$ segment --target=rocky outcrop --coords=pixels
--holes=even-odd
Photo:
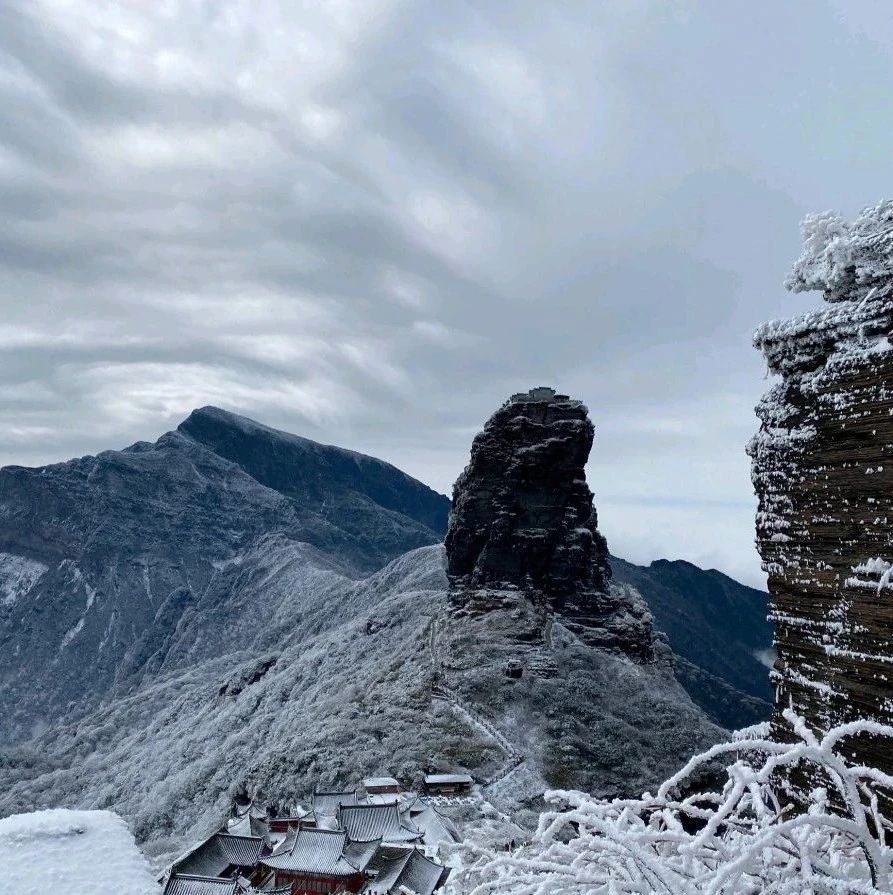
[[[749,449],[758,499],[757,542],[768,578],[778,657],[774,672],[777,712],[790,706],[820,730],[857,718],[893,723],[893,518],[888,507],[893,481],[893,262],[893,202],[865,210],[852,225],[830,214],[809,218],[804,225],[806,248],[787,285],[793,290],[820,289],[829,305],[791,320],[766,324],[756,333],[755,342],[779,380],[756,408],[762,424]],[[870,737],[852,745],[854,760],[893,771],[893,751],[888,740]]]
[[[611,587],[607,543],[597,528],[597,518],[584,470],[593,442],[594,430],[584,403],[544,387],[514,395],[494,413],[474,440],[469,464],[455,483],[446,546],[453,603],[469,609],[488,609],[503,591],[523,590],[590,644],[618,651],[643,662],[654,659],[654,638],[648,609],[633,589]]]

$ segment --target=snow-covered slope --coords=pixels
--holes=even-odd
[[[0,476],[0,743],[24,739],[67,711],[88,708],[110,692],[125,692],[149,671],[191,663],[198,654],[221,651],[210,626],[195,643],[182,640],[192,618],[239,604],[241,557],[258,549],[269,535],[314,546],[354,573],[371,571],[410,549],[440,540],[445,530],[449,500],[380,460],[282,433],[214,408],[202,408],[157,441],[35,469],[5,467]]]
[[[274,537],[243,555],[220,573],[238,576],[240,602],[214,606],[211,592],[206,606],[177,625],[176,662],[157,654],[151,676],[79,720],[53,728],[31,744],[0,755],[0,814],[41,806],[112,807],[128,819],[153,856],[169,855],[219,824],[236,790],[286,798],[320,787],[349,784],[364,775],[387,773],[412,782],[428,767],[468,769],[483,783],[488,797],[506,810],[522,808],[551,784],[568,784],[599,793],[636,792],[662,778],[695,750],[720,736],[661,664],[644,667],[588,646],[557,624],[541,657],[549,675],[508,679],[502,662],[517,652],[518,614],[535,611],[522,603],[458,630],[449,609],[442,546],[413,550],[366,579],[352,581],[315,549]],[[445,676],[443,660],[454,669]]]
[[[160,895],[160,888],[150,873],[148,863],[136,846],[132,835],[121,818],[109,811],[74,811],[58,809],[11,816],[0,821],[0,891],[13,895],[134,895]]]
[[[630,584],[641,593],[654,617],[656,627],[667,635],[675,656],[675,674],[693,700],[719,724],[730,729],[738,729],[767,719],[771,711],[772,692],[770,688],[768,668],[772,660],[772,626],[768,619],[768,594],[743,585],[715,570],[705,570],[684,561],[657,560],[645,568],[611,557],[613,580]]]

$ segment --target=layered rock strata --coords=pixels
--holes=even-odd
[[[755,335],[755,345],[763,352],[771,372],[780,378],[756,408],[762,426],[750,445],[753,481],[758,497],[757,542],[768,578],[778,658],[773,673],[776,690],[776,717],[789,706],[819,730],[859,718],[893,724],[893,515],[888,509],[893,488],[893,350],[889,339],[893,324],[893,202],[866,209],[852,225],[830,214],[810,218],[803,224],[806,248],[787,284],[793,291],[820,289],[829,305],[791,320],[766,324]],[[853,757],[859,762],[893,771],[893,748],[888,740],[871,736],[853,744]]]
[[[511,396],[492,416],[474,440],[469,464],[456,482],[446,543],[453,604],[471,611],[485,611],[519,591],[531,596],[547,615],[557,614],[565,625],[590,645],[613,649],[644,662],[654,658],[654,638],[649,611],[635,589],[611,587],[607,543],[597,528],[597,518],[584,470],[593,442],[594,430],[584,403],[542,387]]]

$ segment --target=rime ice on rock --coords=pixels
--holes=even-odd
[[[889,339],[893,323],[893,201],[867,209],[851,224],[827,213],[804,221],[805,249],[786,285],[794,291],[822,290],[829,305],[793,319],[768,323],[756,331],[755,342],[779,380],[756,408],[762,426],[747,450],[752,458],[752,478],[758,497],[757,542],[768,577],[778,656],[774,671],[777,712],[790,706],[820,730],[857,718],[893,723],[893,523],[893,353]],[[893,759],[889,741],[865,736],[853,744],[855,760],[891,771]]]
[[[611,587],[607,542],[597,529],[597,518],[584,470],[593,442],[594,430],[584,403],[542,386],[513,396],[496,411],[473,441],[470,462],[454,486],[453,505],[446,542],[449,574],[454,603],[485,608],[492,593],[517,588],[533,593],[582,639],[591,644],[617,650],[641,661],[653,659],[653,633],[648,609],[634,591]]]

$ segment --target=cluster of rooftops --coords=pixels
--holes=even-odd
[[[413,792],[403,790],[399,782],[391,777],[366,778],[359,789],[314,793],[309,805],[296,805],[280,810],[250,802],[235,802],[225,826],[173,863],[162,879],[165,895],[242,895],[250,893],[301,895],[350,892],[371,895],[430,895],[443,885],[450,871],[437,860],[442,845],[459,840],[455,826],[426,799]],[[425,791],[433,796],[461,794],[471,791],[471,777],[463,774],[434,774],[425,778]]]

